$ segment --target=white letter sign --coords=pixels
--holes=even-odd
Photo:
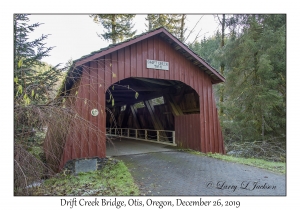
[[[147,68],[155,69],[164,70],[169,70],[169,62],[162,61],[152,60],[148,60],[147,58]]]

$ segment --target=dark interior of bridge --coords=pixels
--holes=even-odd
[[[110,86],[106,93],[106,107],[108,108],[106,120],[106,128],[112,127],[127,128],[166,130],[174,130],[174,116],[190,114],[200,113],[199,104],[199,97],[195,90],[189,86],[179,81],[143,78],[129,78],[119,81],[111,86]]]

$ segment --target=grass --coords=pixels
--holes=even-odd
[[[107,164],[102,170],[84,173],[80,173],[77,175],[65,175],[61,174],[56,177],[51,178],[45,181],[42,186],[41,185],[33,195],[37,195],[70,196],[113,196],[128,195],[126,196],[135,195],[139,195],[139,191],[137,186],[135,185],[132,177],[124,163],[120,161],[114,164],[112,163]]]
[[[239,163],[264,169],[274,172],[282,174],[285,174],[286,172],[286,163],[284,162],[274,162],[268,161],[261,159],[253,158],[249,158],[235,157],[228,155],[223,155],[216,153],[215,154],[209,153],[203,153],[195,151],[189,150],[188,152],[193,154],[210,157],[227,161],[232,162]]]

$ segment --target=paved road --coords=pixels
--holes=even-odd
[[[111,141],[108,141],[106,147],[106,155],[109,156],[117,156],[126,155],[141,154],[153,152],[172,151],[174,151],[175,146],[170,146],[168,145],[142,141],[129,139],[125,138],[116,138]]]
[[[265,195],[278,195],[282,196],[286,195],[286,179],[285,175],[280,175],[257,168],[201,156],[194,155],[186,152],[173,150],[169,151],[163,151],[144,154],[127,155],[114,157],[124,161],[131,172],[136,182],[139,186],[142,195],[187,195],[191,196],[204,195],[211,195],[215,196],[226,195],[239,195],[243,196],[248,195],[254,195],[258,196]]]

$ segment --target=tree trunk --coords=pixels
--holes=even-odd
[[[116,28],[116,15],[112,15],[112,40],[113,44],[116,44],[117,39]]]
[[[185,21],[186,15],[183,14],[181,19],[180,34],[180,39],[183,43],[184,39],[184,31]]]
[[[220,106],[219,113],[221,117],[223,114],[223,107],[222,107],[224,100],[224,86],[222,83],[220,86],[220,93],[219,91],[220,96],[219,100]],[[222,27],[221,42],[221,48],[223,48],[225,44],[225,39],[224,41],[225,37],[225,14],[223,14],[222,22],[221,23]],[[221,63],[220,74],[223,75],[224,73],[224,67],[225,67],[224,63]]]

